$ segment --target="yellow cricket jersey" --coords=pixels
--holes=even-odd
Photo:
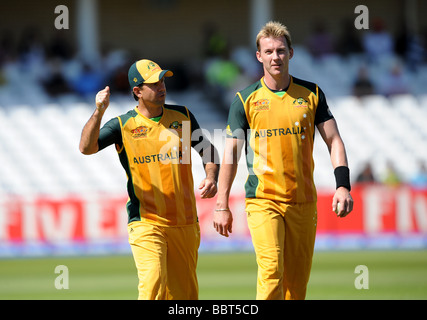
[[[191,133],[199,127],[198,123],[186,107],[166,105],[163,108],[163,114],[158,122],[147,118],[141,114],[137,108],[110,120],[101,128],[98,143],[100,150],[111,144],[116,144],[121,163],[126,172],[128,179],[127,188],[129,199],[127,204],[128,222],[143,220],[150,223],[166,226],[178,226],[189,225],[197,222],[196,206],[192,173],[191,168]]]
[[[227,138],[233,138],[246,139],[246,157],[249,175],[245,185],[246,198],[261,198],[290,203],[312,202],[318,200],[313,178],[314,164],[312,155],[314,142],[315,126],[333,117],[328,108],[324,94],[316,84],[291,77],[290,84],[286,91],[273,92],[265,84],[263,78],[245,89],[238,92],[230,108],[227,126]]]

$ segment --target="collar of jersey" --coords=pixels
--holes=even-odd
[[[159,120],[157,121],[154,120],[150,118],[148,118],[142,114],[141,113],[138,108],[139,107],[135,107],[135,109],[134,109],[138,115],[142,117],[148,121],[149,121],[154,124],[156,125],[160,125],[160,123],[163,117],[164,113],[165,109],[164,111],[164,106],[162,106],[162,113]],[[159,117],[154,117],[157,118]]]
[[[279,95],[274,92],[266,85],[264,81],[264,77],[261,78],[261,83],[264,88],[272,95],[277,98],[282,99],[289,94],[288,93],[288,92],[290,88],[293,83],[293,78],[294,77],[290,76],[290,82],[288,87],[286,91],[280,91],[284,93],[280,95]]]

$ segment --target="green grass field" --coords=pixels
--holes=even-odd
[[[64,257],[29,259],[0,259],[0,299],[135,299],[137,295],[137,282],[136,271],[132,257],[128,256],[76,257]],[[313,266],[306,299],[427,299],[427,251],[351,251],[349,252],[315,252]],[[247,253],[200,254],[198,271],[200,291],[200,299],[226,300],[231,299],[254,299],[256,287],[256,264],[254,254]],[[55,279],[60,275],[55,273],[55,268],[58,264],[68,266],[69,276],[69,289],[55,289]],[[369,272],[369,289],[356,289],[354,283],[357,276],[354,269],[359,265],[365,265]]]

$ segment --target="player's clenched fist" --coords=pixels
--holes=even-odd
[[[96,106],[98,110],[103,111],[109,106],[110,89],[107,85],[104,89],[98,92],[95,99],[96,99]]]

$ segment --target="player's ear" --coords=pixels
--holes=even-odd
[[[138,98],[140,98],[142,94],[141,92],[141,88],[136,86],[132,89],[134,95]]]
[[[294,51],[292,47],[289,49],[289,60],[293,57]]]
[[[259,51],[256,51],[256,55],[257,59],[260,63],[264,63],[263,62],[261,55]]]

